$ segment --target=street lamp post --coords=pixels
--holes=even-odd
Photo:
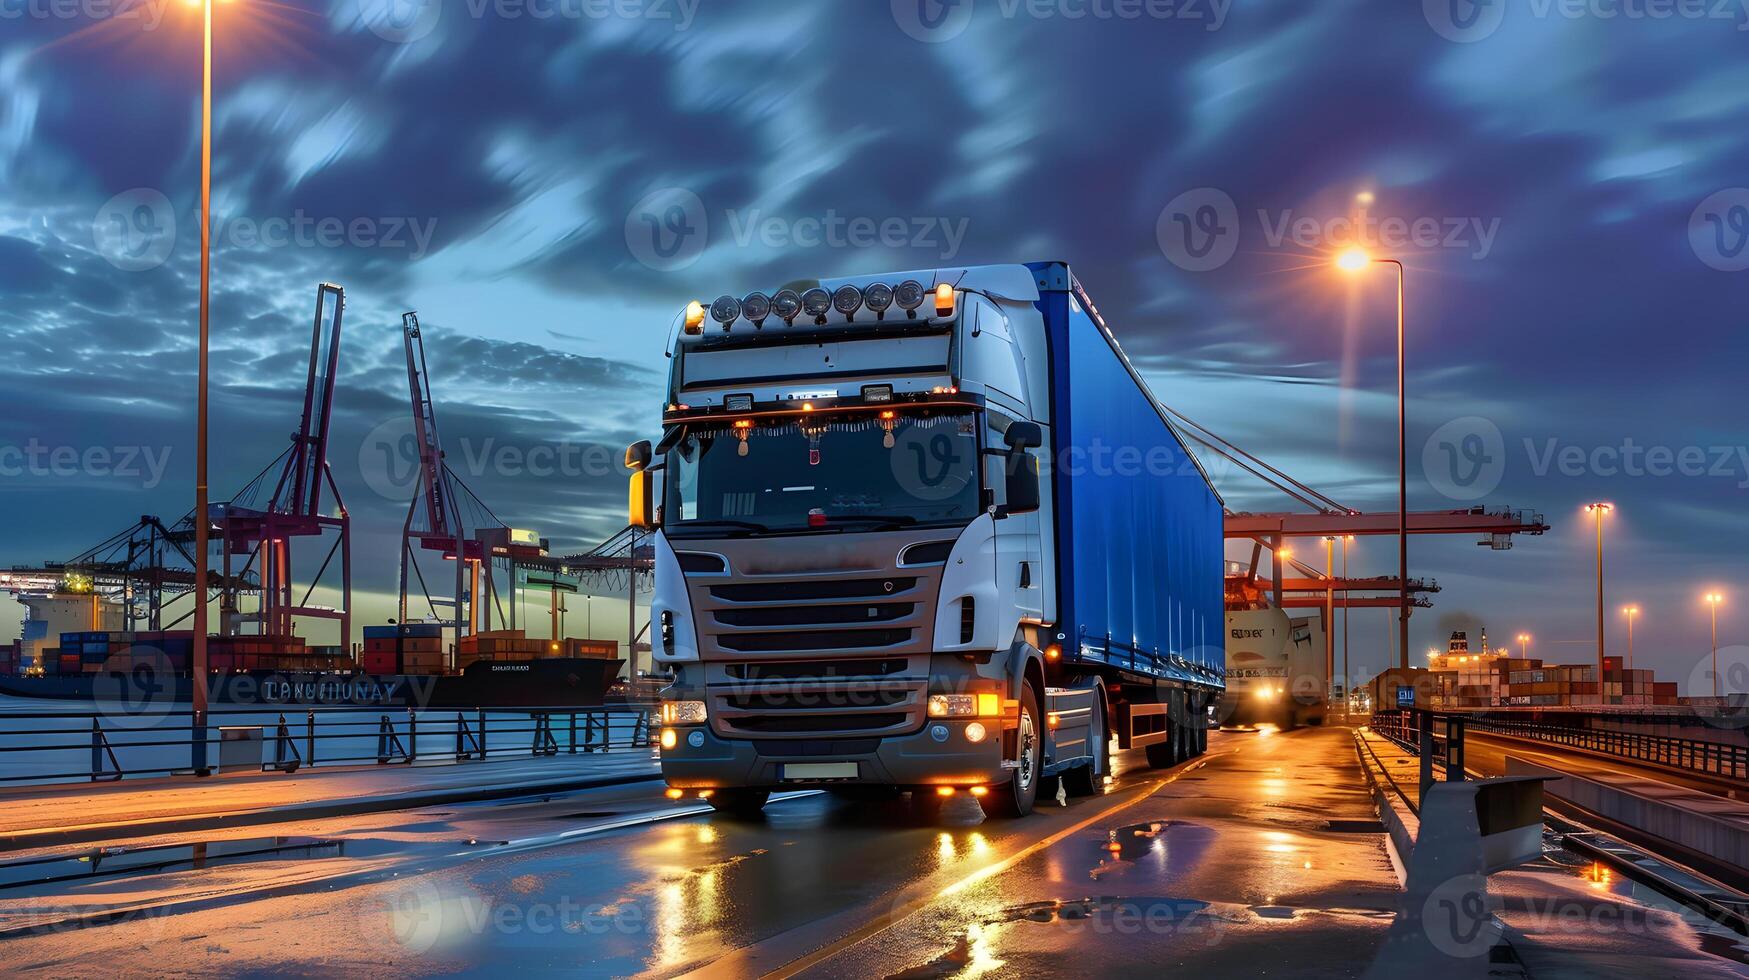
[[[207,634],[209,518],[208,511],[208,399],[211,248],[212,84],[213,16],[212,0],[200,0],[203,14],[203,65],[201,126],[200,205],[201,248],[198,311],[197,425],[194,525],[195,537],[195,603],[192,626],[193,770],[202,775],[207,774],[208,666]]]
[[[1641,610],[1637,605],[1624,606],[1623,612],[1627,619],[1627,642],[1625,668],[1632,669],[1633,646],[1633,634],[1634,620]]]
[[[1717,608],[1724,598],[1722,594],[1714,592],[1706,594],[1705,601],[1709,604],[1711,615],[1711,665],[1713,697],[1720,697],[1720,688],[1717,661]]]
[[[1343,599],[1343,616],[1342,621],[1343,649],[1344,712],[1346,717],[1352,707],[1353,698],[1352,683],[1349,660],[1349,594],[1345,589]],[[1354,535],[1346,535],[1343,540],[1342,553],[1342,573],[1345,583],[1348,577],[1348,553],[1349,545],[1354,539]]]
[[[1398,460],[1399,477],[1398,498],[1399,531],[1398,543],[1399,557],[1399,608],[1398,641],[1401,669],[1408,670],[1408,630],[1409,598],[1407,568],[1406,445],[1405,312],[1405,271],[1401,261],[1390,258],[1374,258],[1363,249],[1356,247],[1344,251],[1337,259],[1338,268],[1355,273],[1375,263],[1391,265],[1396,271]]]
[[[1600,695],[1602,690],[1605,655],[1604,610],[1603,535],[1603,516],[1613,509],[1611,504],[1604,502],[1596,502],[1585,506],[1586,511],[1594,515],[1596,546],[1596,635],[1598,682]]]
[[[1334,686],[1334,538],[1327,535],[1324,539],[1326,555],[1325,582],[1325,601],[1323,615],[1324,648],[1326,679],[1326,709],[1328,709]]]
[[[1531,643],[1533,638],[1531,634],[1522,632],[1517,635],[1517,640],[1520,644],[1523,658],[1530,659]]]

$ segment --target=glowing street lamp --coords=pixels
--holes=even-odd
[[[1532,635],[1528,633],[1520,632],[1516,638],[1521,645],[1524,658],[1528,659],[1530,655]]]
[[[1341,270],[1355,275],[1376,263],[1390,265],[1395,269],[1397,293],[1397,371],[1399,492],[1398,497],[1399,532],[1398,540],[1399,560],[1399,649],[1401,653],[1400,665],[1403,670],[1408,668],[1408,624],[1409,602],[1407,564],[1407,518],[1406,495],[1407,482],[1406,447],[1405,370],[1404,266],[1398,259],[1376,258],[1357,246],[1345,250],[1336,257],[1335,264]]]
[[[1711,619],[1712,649],[1711,659],[1713,686],[1713,695],[1716,699],[1720,694],[1720,689],[1717,662],[1717,608],[1724,599],[1722,593],[1710,592],[1705,595],[1704,599],[1710,607]]]
[[[1603,516],[1613,510],[1613,505],[1606,502],[1598,502],[1585,505],[1584,509],[1594,517],[1596,540],[1596,631],[1598,683],[1603,684],[1605,649],[1604,618],[1603,539]]]
[[[1622,611],[1627,619],[1627,653],[1625,665],[1626,669],[1632,669],[1633,639],[1634,618],[1640,613],[1640,608],[1636,605],[1624,606]]]

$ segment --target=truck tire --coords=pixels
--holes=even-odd
[[[1031,812],[1043,781],[1043,743],[1044,731],[1038,697],[1030,682],[1024,682],[1020,700],[1020,727],[1016,737],[1021,766],[1009,771],[1009,779],[1005,785],[994,787],[990,797],[990,813],[1013,817],[1025,816]]]
[[[1176,765],[1183,760],[1179,754],[1178,725],[1172,722],[1166,738],[1160,742],[1146,746],[1146,755],[1149,766],[1154,769],[1165,769]]]
[[[746,788],[723,788],[714,791],[706,801],[718,812],[740,817],[752,817],[758,815],[762,810],[770,796],[770,790]]]
[[[1103,778],[1110,766],[1107,760],[1108,738],[1106,730],[1102,699],[1096,696],[1094,700],[1093,715],[1090,725],[1089,740],[1093,758],[1089,764],[1064,772],[1060,777],[1067,794],[1071,796],[1087,796],[1097,794],[1103,787]]]

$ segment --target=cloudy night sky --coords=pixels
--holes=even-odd
[[[1329,260],[1356,235],[1407,265],[1410,507],[1509,506],[1543,512],[1554,531],[1497,553],[1461,537],[1416,539],[1411,571],[1439,580],[1435,606],[1412,617],[1414,652],[1485,624],[1496,643],[1530,630],[1534,655],[1567,663],[1591,659],[1594,604],[1588,499],[1618,504],[1607,526],[1610,643],[1621,652],[1623,603],[1641,605],[1635,660],[1689,690],[1709,643],[1700,592],[1725,588],[1720,645],[1748,642],[1749,442],[1740,377],[1749,353],[1749,11],[1742,6],[1612,4],[1190,0],[728,2],[724,0],[233,0],[216,5],[212,495],[224,500],[284,449],[300,410],[315,284],[327,279],[348,289],[331,464],[354,519],[360,624],[390,616],[409,471],[395,451],[409,423],[399,314],[420,312],[450,464],[510,524],[538,529],[562,552],[580,551],[624,525],[623,445],[656,432],[667,329],[684,302],[819,276],[1057,258],[1069,261],[1163,401],[1349,506],[1389,510],[1395,499],[1394,284],[1387,266],[1346,277]],[[150,512],[173,521],[192,505],[199,147],[199,9],[163,0],[0,0],[0,565],[65,559]],[[1211,460],[1230,508],[1289,509],[1292,501]],[[1384,612],[1353,614],[1355,670],[1383,664]],[[1393,571],[1393,541],[1376,536],[1354,546],[1354,574]],[[0,599],[5,637],[21,611]]]

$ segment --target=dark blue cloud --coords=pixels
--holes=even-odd
[[[371,434],[406,414],[398,314],[416,307],[427,323],[444,432],[486,460],[468,480],[508,518],[578,544],[613,531],[622,494],[616,474],[532,474],[484,448],[608,450],[650,432],[668,318],[687,299],[839,272],[1062,257],[1071,261],[1164,399],[1356,507],[1390,507],[1395,460],[1391,299],[1385,279],[1345,283],[1328,270],[1330,221],[1352,216],[1364,190],[1372,218],[1459,227],[1458,239],[1395,249],[1409,267],[1411,463],[1417,507],[1460,506],[1420,464],[1427,439],[1448,420],[1478,416],[1500,431],[1506,459],[1492,501],[1544,510],[1557,531],[1503,556],[1457,541],[1415,542],[1416,559],[1447,582],[1440,606],[1549,638],[1548,655],[1588,636],[1579,501],[1604,495],[1620,502],[1613,591],[1667,611],[1644,621],[1645,642],[1674,671],[1698,648],[1687,594],[1740,566],[1745,472],[1683,476],[1605,474],[1593,461],[1627,443],[1676,448],[1748,445],[1734,367],[1746,358],[1741,278],[1688,234],[1699,203],[1749,173],[1749,87],[1735,22],[1568,17],[1514,5],[1493,35],[1453,44],[1410,2],[1178,4],[1202,19],[1037,18],[1035,5],[977,2],[964,32],[932,44],[909,35],[888,4],[701,3],[683,30],[671,15],[534,18],[463,0],[441,0],[430,33],[406,43],[369,0],[302,0],[250,31],[240,22],[220,35],[214,324],[215,485],[238,485],[281,448],[299,407],[313,284],[341,280],[351,299],[336,422],[337,472],[372,541],[391,543],[402,503],[369,488]],[[127,33],[64,22],[22,22],[0,51],[0,434],[83,445],[126,437],[187,452],[192,365],[196,124],[191,36],[170,13],[157,31]],[[57,557],[141,507],[179,512],[184,485],[153,489],[13,487],[42,519],[7,539],[5,561]],[[1237,240],[1230,260],[1204,272],[1173,262],[1158,232],[1167,203],[1202,188],[1231,200]],[[144,189],[169,201],[153,228],[177,227],[161,264],[130,272],[103,240],[108,201]],[[637,247],[639,202],[677,189],[697,197],[687,263],[655,263]],[[853,248],[795,240],[798,227],[830,217],[902,221],[903,240]],[[1225,469],[1221,487],[1236,507],[1286,506]],[[1588,456],[1575,472],[1538,464],[1550,441]],[[1437,616],[1415,617],[1417,647],[1439,640]],[[279,241],[258,240],[274,221],[312,225]],[[391,589],[388,566],[358,569],[370,588]],[[1356,551],[1369,571],[1388,565],[1382,545]],[[325,242],[313,227],[324,219],[349,229]],[[1303,219],[1314,232],[1272,240]]]

